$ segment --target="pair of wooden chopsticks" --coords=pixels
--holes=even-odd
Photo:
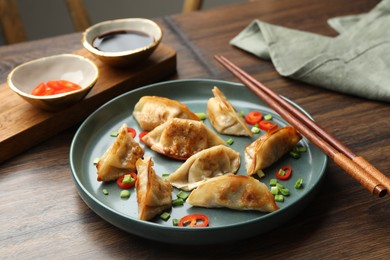
[[[259,82],[251,76],[235,65],[223,56],[215,56],[215,59],[233,74],[276,112],[327,155],[341,168],[356,180],[374,195],[380,197],[384,197],[389,189],[390,192],[390,179],[382,173],[362,157],[357,155],[342,143],[308,117],[294,106],[281,97],[263,84]]]

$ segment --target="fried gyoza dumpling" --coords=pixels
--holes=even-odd
[[[168,157],[180,160],[185,160],[194,154],[202,150],[216,145],[225,144],[225,141],[209,128],[201,121],[186,119],[172,118],[163,124],[158,126],[147,134],[142,138],[143,142],[153,150]]]
[[[144,131],[150,131],[159,125],[165,122],[171,118],[181,118],[188,119],[199,120],[198,116],[194,113],[185,105],[178,101],[162,97],[156,96],[143,96],[136,104],[134,108],[133,114],[140,126]]]
[[[173,173],[168,177],[168,181],[177,188],[184,190],[189,191],[195,188],[200,184],[208,179],[228,173],[236,173],[240,165],[240,154],[227,146],[222,145],[218,145],[199,152],[193,155],[188,159]]]
[[[139,214],[139,219],[144,220],[149,220],[153,218],[172,206],[172,196],[171,194],[173,189],[171,184],[156,174],[152,167],[154,165],[150,157],[148,157],[143,160],[139,158],[136,163],[137,169],[137,178],[136,185],[137,199]]]
[[[144,156],[144,151],[137,142],[135,142],[127,130],[127,125],[123,124],[119,130],[119,133],[114,142],[98,161],[97,168],[98,181],[111,181],[115,180],[119,177],[131,171],[136,171],[136,161]]]
[[[233,135],[240,136],[253,136],[253,134],[242,117],[238,114],[234,108],[230,103],[222,92],[215,86],[212,91],[215,97],[209,99],[207,105],[207,114],[210,121],[214,128],[219,132],[223,134]]]
[[[190,205],[209,208],[219,208],[224,207],[236,210],[254,210],[264,212],[272,212],[278,209],[273,196],[265,184],[262,183],[253,177],[229,174],[219,176],[208,180],[200,185],[194,190],[191,193],[187,200]]]
[[[292,126],[285,126],[285,127],[272,130],[260,137],[249,145],[244,149],[246,168],[248,175],[261,174],[263,169],[269,166],[280,159],[284,155],[293,149],[302,137]]]

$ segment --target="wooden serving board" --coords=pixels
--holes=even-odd
[[[95,62],[99,69],[99,77],[94,87],[86,97],[80,102],[68,108],[55,112],[47,112],[34,107],[20,97],[10,89],[6,82],[0,86],[0,163],[37,144],[52,137],[76,124],[81,122],[88,116],[104,103],[121,94],[141,86],[160,81],[176,72],[176,51],[167,45],[160,44],[153,54],[144,62],[138,66],[120,69],[109,67],[93,56],[84,49],[80,50],[74,53],[88,58]]]

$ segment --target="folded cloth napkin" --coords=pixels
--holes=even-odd
[[[340,33],[335,37],[329,37],[279,26],[255,20],[229,42],[233,45],[264,59],[270,59],[280,75],[293,78],[307,83],[340,92],[370,99],[390,102],[390,0],[383,0],[368,13],[351,16],[346,16],[329,19],[328,24]]]

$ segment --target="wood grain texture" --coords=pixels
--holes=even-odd
[[[70,175],[68,154],[73,135],[77,129],[76,125],[0,165],[0,244],[0,255],[6,259],[51,259],[55,258],[94,259],[258,259],[387,259],[390,254],[390,204],[388,198],[379,199],[370,195],[354,180],[342,172],[336,164],[329,162],[323,185],[309,205],[284,225],[268,233],[227,245],[216,245],[197,247],[169,245],[146,240],[124,232],[104,221],[85,205],[78,195]],[[211,10],[167,17],[158,20],[164,29],[164,42],[177,51],[177,74],[166,79],[211,78],[238,81],[212,58],[216,54],[225,56],[276,91],[292,100],[309,112],[319,124],[373,164],[389,177],[390,165],[387,158],[390,153],[390,107],[388,103],[376,102],[328,91],[315,86],[280,77],[275,71],[271,62],[258,59],[229,45],[228,41],[254,19],[260,19],[277,24],[331,36],[337,35],[326,23],[326,19],[334,16],[361,13],[369,10],[379,1],[365,0],[355,0],[353,4],[336,0],[321,1],[313,0],[260,0],[256,2],[222,7]],[[1,79],[14,65],[32,57],[52,53],[77,50],[72,43],[80,42],[77,33],[53,39],[0,48]]]
[[[17,0],[0,0],[0,23],[5,42],[7,44],[12,44],[24,41],[27,39],[26,33],[23,25],[17,4]]]
[[[144,62],[138,66],[134,67],[117,69],[107,66],[84,49],[80,49],[74,53],[90,59],[98,66],[99,72],[99,77],[97,82],[93,88],[82,101],[70,107],[57,112],[47,112],[34,107],[25,101],[5,85],[0,86],[0,100],[5,100],[0,106],[0,162],[10,158],[15,155],[53,136],[86,118],[90,114],[100,106],[111,99],[121,94],[140,86],[158,81],[172,75],[176,70],[176,51],[167,45],[161,44],[151,56]]]

